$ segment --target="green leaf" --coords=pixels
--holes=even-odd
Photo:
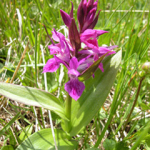
[[[137,149],[137,148],[140,144],[142,140],[145,140],[145,138],[148,134],[150,125],[150,120],[143,129],[141,132],[140,130],[140,132],[137,137],[137,138],[134,144],[131,148],[131,150],[133,150]]]
[[[89,149],[85,149],[88,150],[101,150],[98,148],[87,148]]]
[[[115,150],[129,150],[128,146],[127,148],[127,143],[124,141],[120,141],[122,142],[118,142],[115,147]]]
[[[19,102],[23,103],[27,105],[42,107],[48,109],[52,110],[53,111],[61,117],[61,118],[66,119],[67,119],[65,115],[63,104],[54,96],[51,94],[45,91],[34,88],[22,86],[16,85],[0,82],[0,95],[2,95],[6,97],[16,101]]]
[[[69,133],[70,133],[71,136],[75,135],[85,126],[91,121],[94,116],[99,110],[100,108],[103,104],[115,80],[116,75],[121,62],[121,58],[122,52],[120,51],[112,57],[107,57],[103,62],[104,67],[104,71],[103,73],[99,70],[96,71],[95,76],[94,78],[91,77],[90,79],[85,82],[85,87],[86,87],[81,97],[78,101],[72,101],[72,117],[71,115],[72,121],[71,119],[72,128]]]
[[[146,144],[150,147],[150,134],[146,136],[145,140]]]
[[[26,129],[22,131],[19,137],[20,140],[23,141],[31,135],[33,129],[33,125],[31,125],[33,124],[29,125],[25,128]]]
[[[143,110],[145,111],[150,109],[150,107],[143,103],[140,104],[140,105]]]
[[[28,138],[20,145],[18,147],[16,150],[26,150],[24,149],[29,150],[55,150],[54,138],[53,140],[53,138],[51,129],[49,128],[50,129],[46,129],[40,130],[41,131],[35,133]],[[61,130],[56,130],[55,128],[55,136],[56,142],[58,149],[59,150],[72,150],[76,148],[78,143],[77,141],[69,141],[67,140],[67,136],[65,132]]]
[[[2,147],[2,149],[0,150],[14,150],[13,146],[9,145]]]
[[[103,146],[105,149],[106,150],[113,150],[115,147],[116,142],[114,140],[110,139],[106,139],[103,144]]]

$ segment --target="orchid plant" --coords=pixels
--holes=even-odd
[[[22,102],[26,104],[46,108],[53,111],[61,117],[62,121],[61,125],[63,130],[55,129],[55,134],[57,146],[62,150],[64,145],[69,149],[74,149],[78,142],[71,140],[71,137],[79,133],[91,120],[98,111],[103,104],[113,84],[121,59],[121,52],[116,53],[113,49],[117,47],[116,45],[112,46],[98,46],[98,37],[103,34],[107,34],[108,31],[94,29],[99,17],[100,11],[97,11],[98,0],[94,1],[95,0],[81,0],[78,9],[77,13],[77,17],[78,25],[77,25],[73,16],[73,3],[72,5],[70,13],[68,14],[62,10],[60,10],[61,16],[65,25],[67,26],[69,35],[66,37],[61,33],[53,29],[52,34],[51,43],[48,47],[50,51],[50,55],[53,55],[53,58],[49,59],[46,64],[43,68],[43,73],[50,72],[56,72],[60,65],[63,64],[67,68],[68,78],[68,82],[64,86],[65,91],[67,92],[67,96],[64,103],[60,102],[58,98],[47,92],[38,89],[3,83],[0,83],[0,94],[19,102]],[[39,148],[39,143],[42,141],[42,149],[44,146],[44,149],[54,148],[54,143],[51,136],[49,139],[49,129],[44,129],[34,134],[23,142],[17,149],[22,149],[26,147],[33,149]],[[32,141],[31,144],[27,141]],[[113,56],[109,55],[116,54]],[[19,90],[21,92],[16,92]],[[41,140],[45,139],[44,141]]]

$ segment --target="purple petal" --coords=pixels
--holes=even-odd
[[[88,47],[92,49],[98,49],[98,42],[96,38],[94,39],[89,39],[83,43],[87,44],[85,45]]]
[[[111,52],[107,54],[107,56],[113,54],[117,53],[116,52],[111,50],[106,47],[99,47],[99,54],[102,55],[110,51]]]
[[[73,17],[71,20],[71,23],[69,27],[69,37],[71,44],[75,51],[74,52],[73,56],[77,56],[76,55],[78,51],[81,47],[81,44],[80,37],[75,21]]]
[[[97,36],[97,37],[105,33],[108,33],[108,31],[100,30],[96,30]]]
[[[66,83],[65,86],[65,90],[68,92],[71,97],[77,101],[80,97],[85,88],[85,85],[83,83],[78,81],[78,79],[72,79]]]
[[[79,64],[79,65],[83,63],[93,55],[89,55],[85,57],[81,59],[80,60],[78,64]]]
[[[72,75],[76,77],[77,77],[81,74],[76,70],[74,69],[70,69],[68,72],[68,74]]]
[[[85,20],[82,30],[82,32],[87,29],[88,29],[88,25],[89,27],[90,25],[93,21],[95,19],[96,9],[97,8],[94,8],[91,10],[90,11],[86,17]]]
[[[79,65],[78,70],[79,72],[80,70],[81,74],[88,68],[93,64],[94,59],[91,57],[87,59],[83,62],[83,63]]]
[[[87,0],[83,0],[83,5],[84,17],[88,16],[87,15]]]
[[[50,53],[51,55],[56,54],[58,54],[60,51],[61,50],[59,46],[61,44],[58,44],[54,45],[49,45],[48,48],[50,49]]]
[[[67,56],[69,55],[65,53],[61,54],[57,54],[56,56],[63,61],[69,63],[70,59],[71,58]],[[61,61],[61,63],[62,63],[62,62]]]
[[[94,28],[98,20],[99,14],[100,12],[100,10],[91,24],[88,24],[90,25],[86,28],[93,29]],[[83,29],[82,32],[84,31]]]
[[[93,7],[96,7],[97,9],[98,1],[99,0],[96,0],[93,5]]]
[[[55,58],[51,58],[53,59],[49,59],[43,69],[43,73],[46,72],[54,72],[59,68],[60,64]]]
[[[108,31],[100,30],[87,29],[82,33],[80,35],[80,40],[83,42],[88,39],[91,38],[95,38],[105,33],[108,33]]]
[[[62,10],[60,10],[61,15],[63,20],[65,24],[65,25],[69,27],[71,22],[71,18],[67,13]]]
[[[84,21],[84,17],[85,13],[84,15],[83,5],[83,1],[85,0],[82,0],[79,5],[77,12],[77,17],[79,25],[80,30],[81,32]]]
[[[69,65],[70,69],[74,69],[77,70],[78,66],[78,61],[76,57],[74,57],[70,60]]]
[[[89,12],[93,7],[94,0],[89,0],[87,3],[87,11]]]
[[[54,55],[55,60],[59,63],[62,63],[65,67],[66,65],[66,67],[69,71],[69,67],[65,61],[64,61],[60,58]]]
[[[86,17],[86,20],[84,21],[87,21],[89,25],[93,20],[94,20],[97,8],[93,8],[93,10],[92,8]]]
[[[112,45],[114,46],[108,46],[107,48],[111,50],[118,47],[117,45]]]
[[[93,50],[82,50],[77,53],[79,54],[85,54],[94,55],[94,54]]]
[[[103,65],[101,62],[99,66],[98,66],[101,71],[104,72]]]
[[[89,29],[85,30],[81,35],[80,33],[80,38],[82,42],[83,42],[88,39],[91,38],[96,38],[96,31],[92,29]]]
[[[61,51],[64,52],[65,50],[65,41],[64,43],[65,38],[63,41],[60,37],[60,39]]]
[[[70,49],[72,52],[72,47],[70,46],[69,48],[69,45],[66,40],[64,40],[65,44],[66,48],[65,46],[66,52],[69,56],[70,58]]]
[[[65,38],[65,37],[62,33],[58,32],[54,29],[53,29],[52,33],[52,37],[55,41],[60,42],[60,39],[64,40]]]
[[[92,77],[95,78],[95,75],[93,73]]]

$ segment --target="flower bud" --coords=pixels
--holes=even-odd
[[[150,62],[147,62],[142,65],[142,69],[147,72],[150,73]]]
[[[150,62],[145,62],[141,67],[140,65],[140,69],[139,73],[138,73],[140,77],[143,77],[149,74],[150,72]]]
[[[79,49],[81,48],[81,44],[80,37],[76,24],[74,19],[72,17],[71,22],[69,28],[69,37],[71,44],[74,49],[74,53],[73,56],[76,56]]]
[[[71,18],[67,13],[62,10],[60,10],[61,15],[63,20],[65,24],[65,25],[69,27],[71,22]]]
[[[145,71],[141,71],[140,70],[139,75],[141,78],[145,76]]]

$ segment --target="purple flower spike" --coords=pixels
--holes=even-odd
[[[43,73],[46,72],[55,72],[59,67],[61,62],[67,69],[68,71],[68,77],[69,81],[65,84],[65,89],[73,99],[78,100],[82,94],[85,88],[85,86],[83,82],[92,76],[94,77],[94,75],[95,71],[99,68],[102,72],[104,72],[103,63],[103,59],[109,55],[113,54],[116,52],[112,50],[118,46],[110,46],[106,47],[98,45],[98,37],[103,34],[108,32],[109,31],[99,30],[95,30],[93,29],[97,23],[100,11],[96,12],[97,10],[98,0],[94,1],[95,0],[81,0],[81,1],[78,8],[77,15],[78,22],[79,26],[79,30],[78,28],[73,17],[73,3],[71,2],[72,6],[71,9],[70,14],[68,14],[62,10],[60,10],[61,15],[63,20],[69,31],[69,39],[66,38],[62,33],[58,32],[54,29],[53,28],[52,35],[53,40],[51,40],[52,44],[47,47],[50,49],[50,54],[54,56],[54,58],[48,60],[46,64],[43,69]],[[54,40],[56,43],[52,42]]]
[[[69,94],[71,97],[77,101],[79,99],[85,88],[85,85],[81,82],[77,80],[79,79],[74,78],[76,79],[72,79],[65,84],[65,89]]]

